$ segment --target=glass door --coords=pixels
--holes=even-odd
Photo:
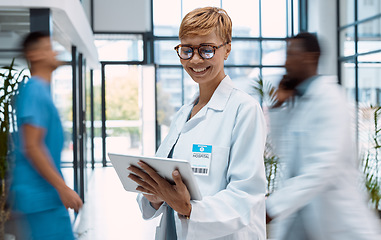
[[[105,110],[104,133],[104,157],[108,152],[134,155],[154,155],[155,149],[155,91],[154,70],[153,66],[132,65],[118,64],[108,64],[102,67],[104,84],[104,106]],[[108,165],[107,161],[104,165]]]

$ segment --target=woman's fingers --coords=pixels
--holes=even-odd
[[[144,172],[139,168],[132,165],[130,165],[127,169],[132,172],[136,174],[138,176],[143,179],[149,177],[149,175]]]
[[[186,189],[186,185],[183,182],[179,171],[178,170],[174,170],[172,173],[172,176],[177,188],[182,191],[185,189]]]
[[[135,174],[136,176],[140,177],[141,180],[147,183],[153,187],[157,186],[157,182],[148,174],[143,171],[137,167],[131,165],[131,166],[127,168],[129,170]]]
[[[175,169],[172,173],[172,177],[174,181],[175,185],[173,185],[164,178],[159,175],[155,170],[145,163],[140,161],[138,165],[142,168],[131,166],[128,168],[132,173],[128,177],[134,181],[139,185],[136,189],[141,192],[145,194],[150,194],[145,196],[149,201],[158,204],[155,208],[160,206],[164,200],[176,210],[184,215],[189,214],[191,210],[190,200],[190,196],[187,188],[182,179],[179,171]]]
[[[151,185],[144,181],[140,178],[137,176],[133,174],[129,174],[128,177],[132,180],[136,182],[137,184],[145,189],[146,189],[151,192],[155,191],[154,190],[154,189]]]
[[[149,195],[154,195],[154,192],[151,191],[146,188],[143,187],[139,185],[136,189],[137,191],[141,192],[146,195],[148,194]]]
[[[148,175],[158,184],[168,183],[167,180],[166,180],[159,175],[156,171],[147,164],[141,161],[139,161],[138,164],[141,168],[145,170]]]

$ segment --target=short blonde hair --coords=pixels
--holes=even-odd
[[[181,39],[189,36],[200,35],[202,36],[207,35],[216,30],[216,34],[225,42],[231,42],[232,32],[232,22],[230,18],[225,10],[217,7],[206,7],[195,9],[187,14],[183,19],[180,26],[179,33],[179,38]]]

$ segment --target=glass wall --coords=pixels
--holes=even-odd
[[[96,165],[100,164],[102,161],[102,149],[103,151],[102,144],[102,107],[101,103],[102,91],[102,87],[101,70],[96,68],[93,72],[93,111],[94,119],[93,117],[94,131],[94,139],[93,137],[94,145],[94,160]]]
[[[102,66],[100,70],[93,70],[93,92],[94,142],[94,157],[95,165],[101,164],[106,167],[107,163],[107,152],[142,155],[142,130],[141,107],[141,84],[142,72],[141,65],[144,61],[145,56],[144,51],[144,43],[142,34],[102,33],[95,33],[95,43]],[[104,104],[104,113],[101,105]]]
[[[73,189],[74,189],[74,185],[73,154],[73,108],[72,77],[72,66],[68,65],[65,65],[60,67],[55,70],[53,75],[51,89],[54,102],[59,112],[64,132],[64,147],[61,155],[62,167],[63,167],[62,171],[64,175],[67,185]]]
[[[88,69],[87,68],[85,81],[86,85],[86,138],[87,136],[86,143],[86,157],[87,155],[86,164],[87,175],[89,178],[90,174],[90,170],[94,167],[94,150],[95,152],[94,145],[94,131],[93,118],[94,114],[93,109],[93,75],[93,71]]]
[[[237,0],[233,1],[227,0],[154,0],[153,5],[154,60],[157,67],[156,74],[157,102],[157,135],[158,144],[165,137],[173,115],[182,105],[190,101],[198,90],[197,86],[185,71],[183,71],[178,57],[173,48],[180,43],[178,36],[179,26],[183,17],[190,11],[198,7],[211,6],[222,7],[227,11],[233,22],[233,29],[232,50],[228,59],[225,63],[226,74],[230,76],[236,85],[252,95],[256,94],[252,86],[257,79],[261,77],[276,86],[284,73],[284,65],[286,53],[286,39],[299,31],[299,0]],[[168,14],[168,5],[171,9],[171,14]]]

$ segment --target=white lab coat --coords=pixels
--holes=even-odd
[[[250,240],[265,239],[265,209],[264,200],[266,184],[263,157],[266,134],[266,123],[259,103],[247,94],[235,88],[230,78],[226,76],[218,86],[209,102],[193,117],[188,122],[187,120],[193,106],[193,102],[182,107],[175,116],[168,135],[158,149],[157,156],[162,157],[167,157],[178,136],[179,138],[173,152],[173,158],[190,160],[192,153],[192,144],[203,144],[212,145],[212,157],[209,176],[195,176],[203,198],[201,201],[191,201],[192,207],[191,215],[189,220],[181,218],[175,213],[176,228],[178,239],[223,239]],[[138,201],[143,214],[143,218],[148,219],[156,217],[166,210],[167,205],[165,203],[156,211],[143,196],[139,194]],[[166,214],[163,214],[160,225],[157,229],[156,239],[164,239],[166,226]]]
[[[291,240],[328,240],[332,239],[346,240],[381,239],[380,231],[381,224],[366,206],[364,193],[358,190],[359,183],[358,164],[354,142],[351,134],[354,130],[351,121],[350,111],[344,94],[335,77],[326,77],[320,76],[312,82],[303,96],[295,99],[294,105],[281,110],[270,111],[271,133],[270,135],[283,165],[283,183],[279,190],[275,191],[267,200],[267,210],[270,216],[276,217],[274,229],[274,239]]]

